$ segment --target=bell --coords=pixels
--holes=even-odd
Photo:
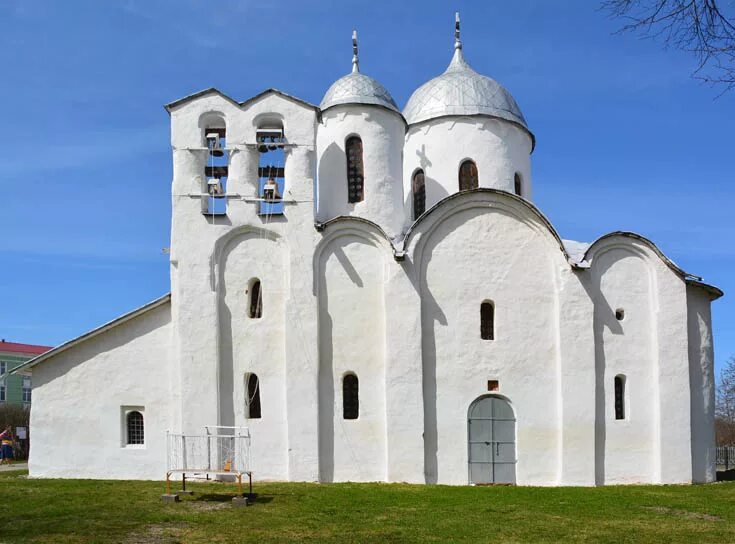
[[[258,151],[261,153],[265,153],[268,151],[268,147],[265,145],[262,144],[258,146]]]
[[[220,178],[209,178],[207,181],[208,191],[209,195],[214,196],[221,196],[224,192],[221,182]]]
[[[281,195],[279,194],[278,187],[276,180],[270,177],[264,184],[263,191],[263,196],[265,200],[270,201],[281,200]]]
[[[221,146],[220,137],[218,132],[214,132],[206,134],[207,145],[212,156],[219,157],[223,156],[224,152]]]
[[[268,150],[273,151],[279,148],[277,147],[279,146],[272,144],[267,146]]]

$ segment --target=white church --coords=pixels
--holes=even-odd
[[[33,391],[31,477],[161,479],[166,475],[166,432],[199,433],[205,425],[246,426],[251,435],[254,479],[321,482],[366,481],[455,484],[582,485],[708,482],[714,480],[714,374],[710,303],[723,292],[679,268],[648,239],[630,232],[612,232],[590,243],[564,240],[534,203],[531,159],[536,140],[515,99],[498,82],[474,71],[465,59],[457,21],[453,55],[445,71],[417,88],[401,111],[384,86],[361,71],[354,34],[352,71],[332,84],[318,106],[271,88],[241,103],[212,88],[168,104],[173,152],[170,293],[31,360]]]

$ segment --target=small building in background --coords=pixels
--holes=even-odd
[[[31,370],[26,369],[14,374],[9,374],[12,370],[31,359],[50,350],[52,347],[38,345],[9,342],[2,338],[0,342],[0,405],[8,404],[21,405],[30,405],[32,385]]]

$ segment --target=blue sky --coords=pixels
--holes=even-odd
[[[735,198],[734,179],[735,92],[715,100],[718,92],[690,78],[693,58],[632,35],[613,35],[619,24],[597,10],[597,1],[386,2],[245,0],[191,1],[80,1],[0,0],[0,112],[5,130],[0,131],[0,232],[0,283],[3,289],[0,335],[8,340],[56,345],[169,291],[168,260],[160,249],[169,245],[171,162],[168,119],[162,104],[214,85],[240,101],[272,86],[317,104],[331,83],[350,69],[352,27],[359,30],[362,71],[382,81],[402,107],[414,89],[446,68],[452,53],[453,11],[461,10],[465,56],[477,71],[501,81],[516,97],[538,141],[532,160],[535,201],[564,237],[588,242],[611,230],[632,230],[647,236],[683,268],[735,295]],[[717,365],[735,353],[735,307],[727,295],[713,304]]]

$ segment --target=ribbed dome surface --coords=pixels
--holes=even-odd
[[[337,80],[327,91],[320,104],[320,108],[324,110],[330,107],[341,104],[369,104],[381,106],[400,113],[399,109],[387,89],[376,80],[357,71],[353,72]]]
[[[409,125],[435,118],[446,116],[483,114],[504,119],[519,124],[528,130],[527,124],[519,107],[509,92],[496,81],[474,71],[464,59],[461,48],[456,48],[452,60],[444,73],[421,86],[413,93],[402,113]]]

